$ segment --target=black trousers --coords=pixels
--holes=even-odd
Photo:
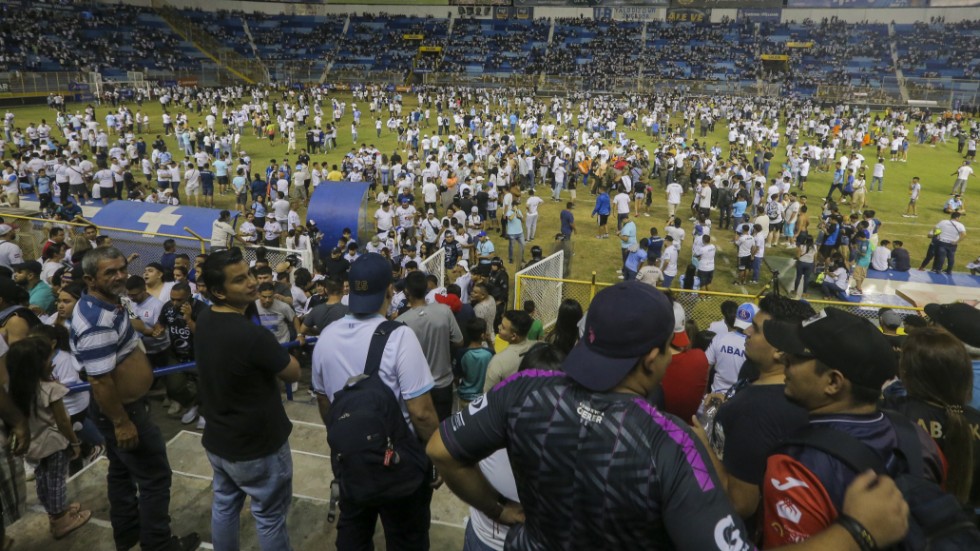
[[[452,384],[442,388],[434,388],[430,390],[430,395],[438,418],[440,422],[449,417],[452,413],[452,406],[454,397]]]
[[[89,413],[106,442],[109,465],[107,477],[108,496],[110,507],[110,519],[117,548],[129,549],[138,543],[144,551],[168,551],[174,548],[174,539],[171,533],[169,510],[172,473],[166,453],[166,446],[160,430],[150,419],[150,406],[145,398],[123,407],[136,427],[139,439],[139,445],[134,450],[123,450],[118,447],[112,422],[99,409],[95,400],[91,401]]]
[[[341,501],[336,544],[338,551],[374,551],[373,539],[377,520],[380,515],[384,531],[387,549],[402,551],[429,551],[429,530],[431,517],[430,506],[433,491],[427,478],[415,493],[407,497],[380,506],[368,507]]]

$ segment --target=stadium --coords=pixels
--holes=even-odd
[[[83,450],[62,477],[17,446],[15,425],[37,415],[16,414],[21,367],[2,359],[9,396],[0,396],[0,415],[7,427],[0,478],[5,550],[218,549],[333,549],[338,533],[331,455],[317,357],[342,356],[346,341],[328,348],[319,306],[344,304],[360,292],[346,277],[367,252],[383,255],[395,272],[386,318],[397,319],[426,304],[446,304],[454,317],[451,344],[440,327],[438,347],[418,332],[436,390],[446,390],[454,420],[475,411],[462,367],[469,319],[485,319],[485,347],[498,355],[519,343],[509,311],[525,312],[552,345],[572,302],[577,303],[582,336],[593,299],[624,281],[639,280],[665,291],[689,325],[690,346],[708,349],[729,305],[761,304],[768,297],[805,302],[814,312],[843,311],[901,337],[925,324],[944,325],[928,304],[977,305],[980,294],[980,245],[972,233],[976,146],[980,133],[980,1],[968,0],[384,0],[366,3],[211,0],[63,1],[0,1],[0,108],[4,115],[0,227],[0,344],[33,339],[35,323],[66,329],[60,350],[70,431],[48,417],[48,430]],[[298,381],[271,380],[288,429],[291,485],[278,526],[272,529],[255,494],[240,515],[240,542],[223,541],[211,517],[218,477],[204,417],[216,407],[202,402],[200,341],[191,344],[198,313],[184,315],[182,299],[205,310],[216,299],[204,288],[205,259],[237,247],[257,282],[251,315],[299,365]],[[147,506],[110,496],[114,483],[145,488],[137,466],[120,476],[123,455],[88,422],[86,410],[109,412],[83,349],[78,311],[95,281],[83,257],[114,246],[126,259],[122,306],[135,322],[112,340],[140,342],[157,382],[138,401],[165,448],[155,451],[168,470],[170,531],[199,536],[158,547],[121,531],[120,508]],[[432,492],[430,513],[426,549],[506,549],[497,523],[469,504],[452,482]],[[966,336],[947,326],[972,355],[974,394],[980,394],[980,347],[971,321]],[[425,304],[411,298],[411,272],[426,275]],[[389,521],[383,512],[372,541],[383,548]],[[159,515],[129,522],[161,526],[169,520]],[[442,373],[436,363],[451,356],[453,373]],[[980,404],[972,395],[954,411]],[[275,418],[255,403],[257,419]],[[578,549],[590,538],[554,547]],[[231,339],[227,350],[252,344]]]

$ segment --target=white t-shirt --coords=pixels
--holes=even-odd
[[[963,165],[957,169],[957,179],[965,180],[975,172],[969,165]]]
[[[737,255],[740,258],[750,256],[752,247],[755,242],[753,236],[746,234],[742,234],[737,238],[736,243],[738,252]]]
[[[374,217],[376,221],[377,228],[380,233],[391,229],[395,214],[392,210],[385,211],[382,207],[376,210]]]
[[[235,234],[235,230],[229,223],[218,220],[215,220],[212,225],[211,247],[229,247]]]
[[[676,245],[665,246],[662,252],[661,259],[661,265],[664,276],[676,276],[678,263],[678,251]]]
[[[375,330],[385,319],[381,316],[359,317],[349,314],[340,320],[327,326],[320,335],[313,352],[311,381],[314,391],[333,401],[335,393],[344,387],[349,378],[363,373],[371,337]],[[380,362],[379,373],[381,380],[398,396],[403,415],[410,428],[414,431],[404,401],[419,397],[432,389],[434,382],[425,356],[416,334],[408,326],[396,329],[391,333]]]
[[[745,360],[745,334],[737,331],[732,331],[716,337],[708,348],[706,354],[709,365],[713,366],[715,370],[715,376],[711,388],[711,392],[721,392],[730,388],[737,380],[739,372]]]
[[[702,246],[700,253],[699,264],[698,269],[706,272],[714,270],[715,264],[716,246],[710,243]]]
[[[890,258],[891,250],[883,246],[878,246],[872,254],[872,258],[870,264],[871,268],[878,271],[886,271],[888,268],[888,261]]]
[[[535,195],[528,198],[526,202],[526,206],[528,215],[533,215],[538,214],[538,207],[544,202],[542,198]]]
[[[671,204],[679,204],[681,200],[681,196],[683,192],[683,187],[675,182],[670,184],[666,188],[667,198],[667,202]]]
[[[949,219],[941,221],[934,228],[940,230],[940,232],[938,239],[943,242],[950,243],[957,243],[961,236],[966,230],[963,224],[958,221]]]
[[[626,193],[619,193],[613,197],[613,202],[616,206],[617,214],[626,214],[630,212],[630,196]]]

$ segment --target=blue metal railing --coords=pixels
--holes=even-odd
[[[189,362],[158,368],[153,370],[154,378],[160,377],[176,373],[190,370],[196,368],[196,362]],[[282,344],[283,348],[289,349],[309,345],[316,344],[318,337],[308,337],[302,344],[297,340],[290,341]],[[90,391],[91,387],[90,383],[84,382],[67,386],[70,394],[88,391]],[[292,384],[285,384],[287,400],[293,400]]]

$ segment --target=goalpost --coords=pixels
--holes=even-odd
[[[525,301],[530,300],[535,303],[537,316],[545,328],[550,328],[556,321],[559,308],[564,296],[563,266],[564,256],[564,251],[559,251],[520,271],[515,274],[514,309],[522,309]]]
[[[435,275],[438,279],[438,287],[445,287],[445,250],[440,247],[437,251],[427,258],[423,260],[420,266],[420,269],[427,274]]]

